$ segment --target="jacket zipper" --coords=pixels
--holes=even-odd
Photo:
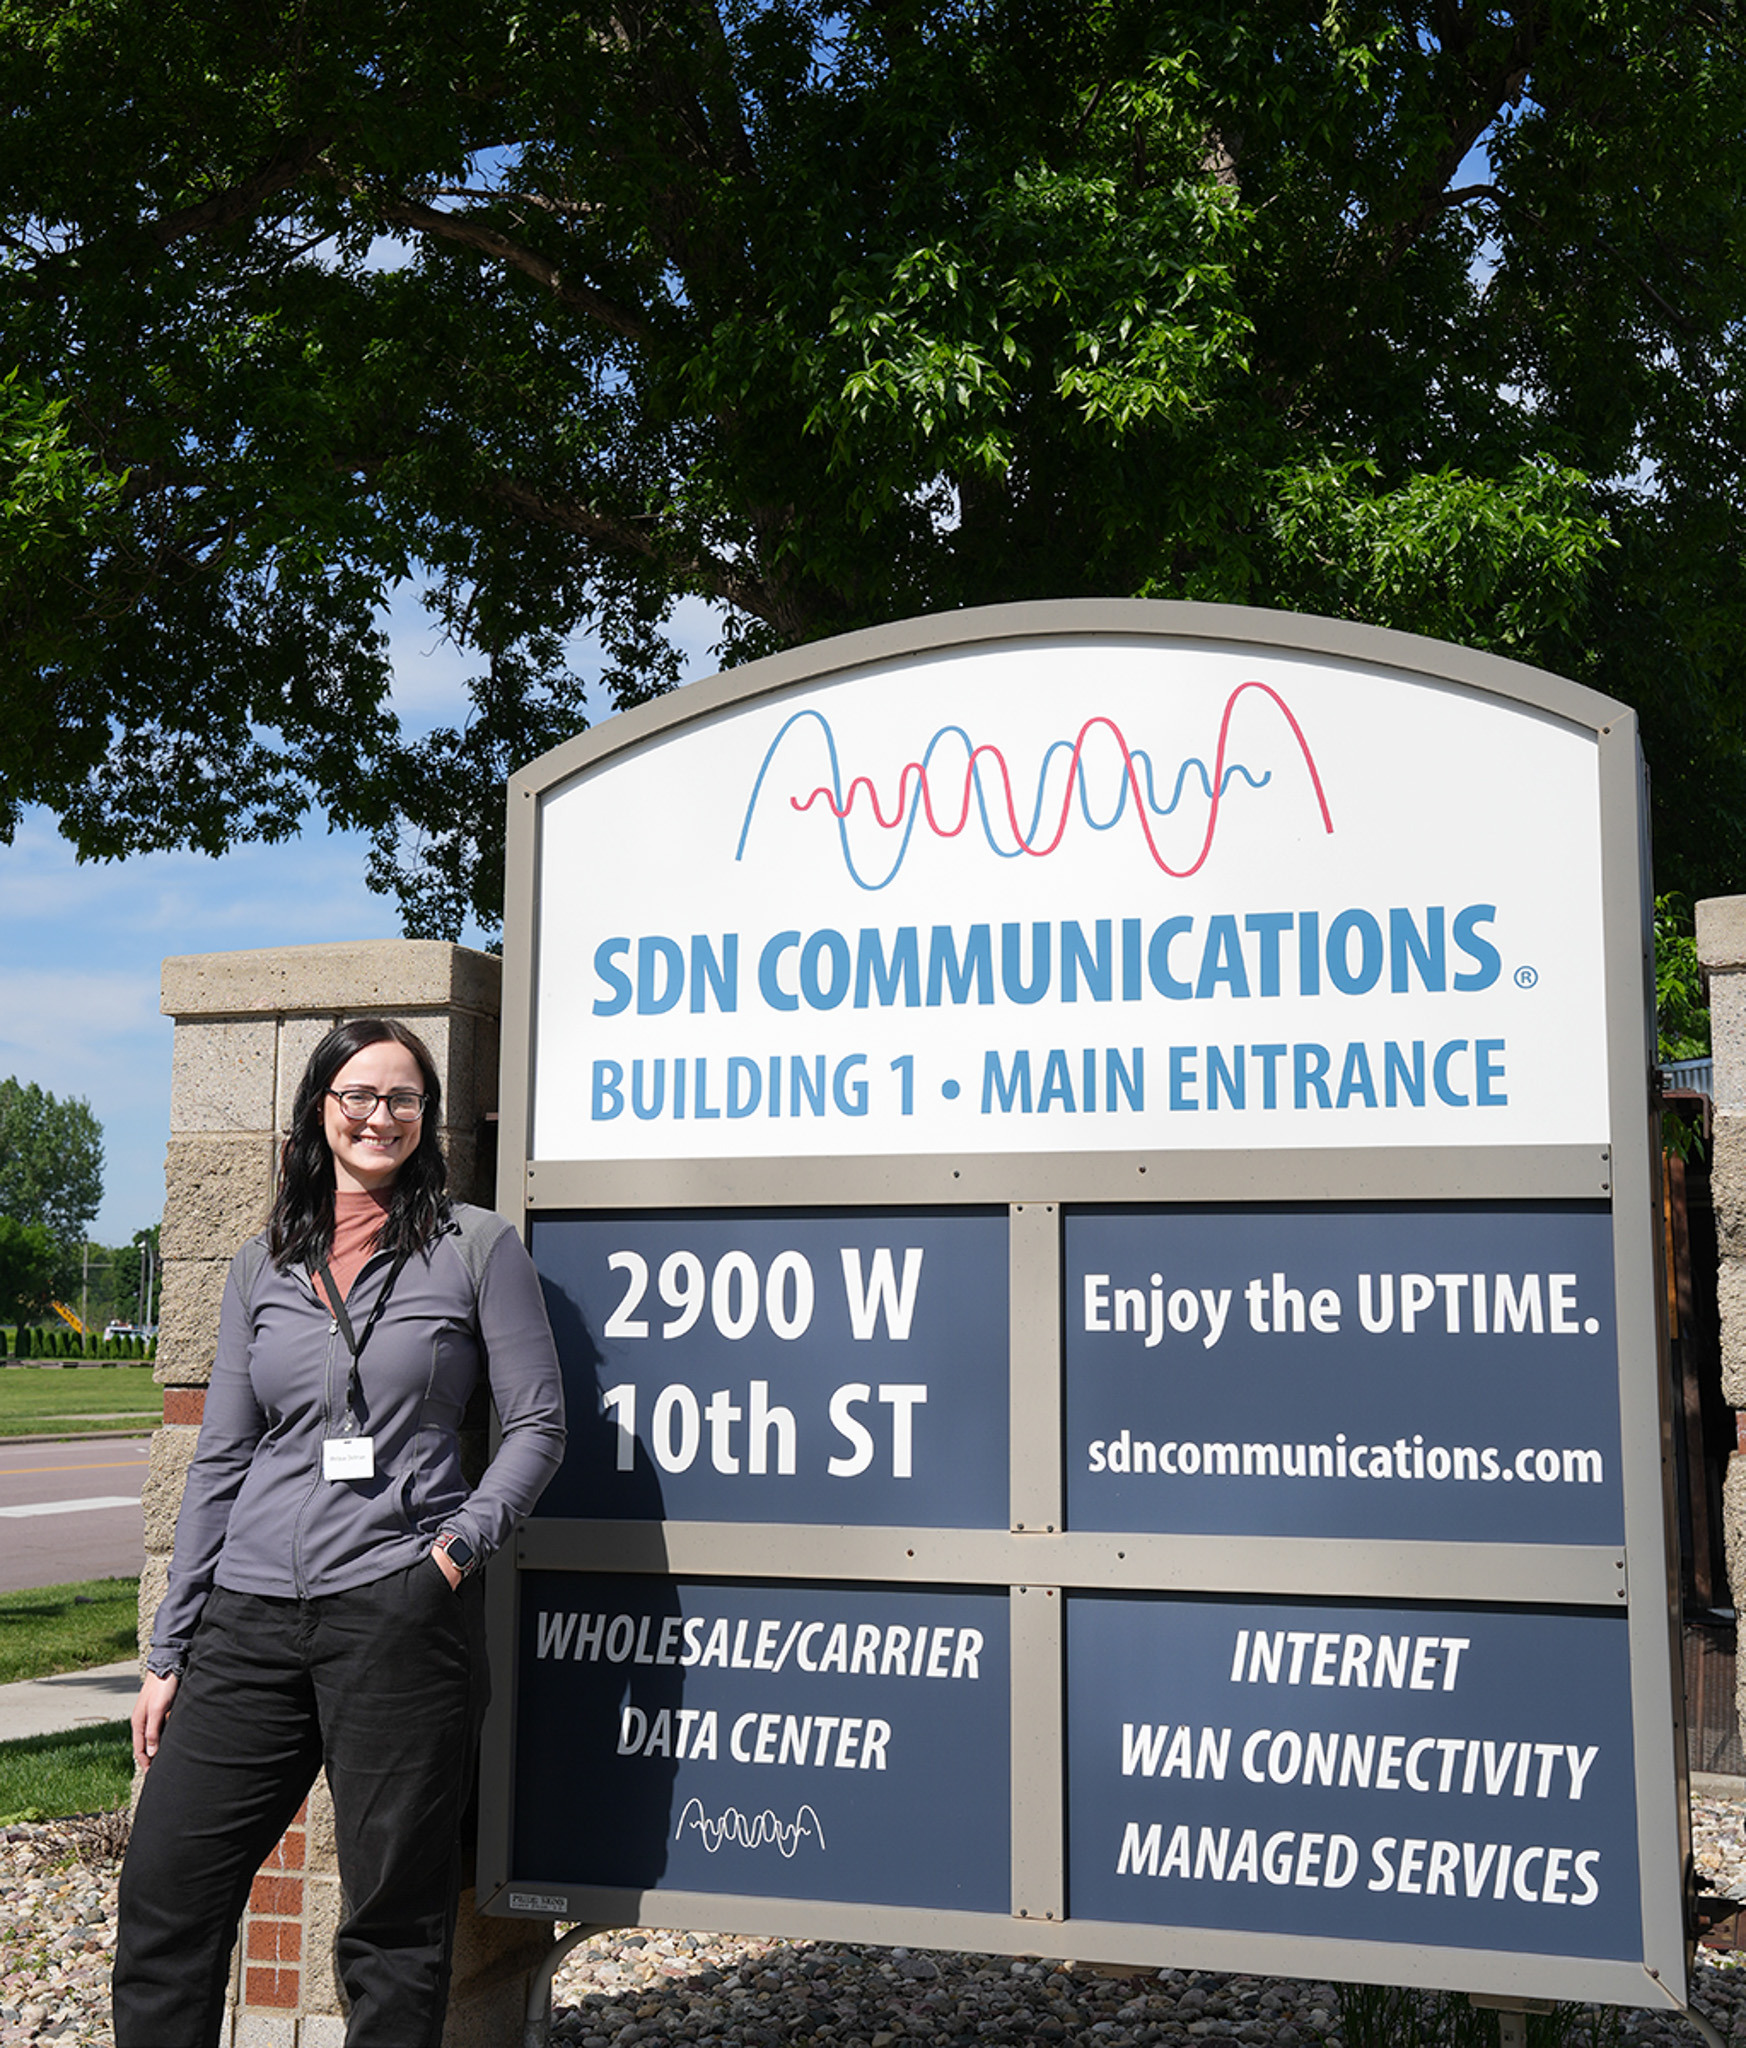
[[[321,1440],[317,1446],[311,1484],[294,1518],[291,1552],[294,1584],[299,1600],[310,1597],[303,1571],[301,1542],[304,1514],[323,1484],[321,1443],[335,1433],[334,1388],[333,1382],[338,1324],[329,1305],[325,1303],[315,1277],[305,1272],[304,1277],[316,1306],[325,1310],[328,1319],[327,1342],[323,1366],[324,1383]],[[358,1277],[389,1254],[379,1251],[372,1254]]]
[[[311,1482],[294,1520],[292,1543],[293,1579],[297,1597],[304,1600],[310,1595],[303,1568],[302,1539],[304,1515],[323,1484],[322,1471],[323,1445],[327,1437],[333,1433],[333,1372],[338,1324],[329,1308],[327,1338],[323,1366],[323,1383],[322,1424],[316,1448]]]

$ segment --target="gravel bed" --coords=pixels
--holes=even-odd
[[[591,1938],[567,1957],[554,1986],[553,2040],[564,2048],[671,2048],[696,2042],[720,2048],[1006,2048],[1006,2044],[1106,2048],[1230,2040],[1267,2048],[1365,2048],[1343,2038],[1339,1993],[1332,1984],[1203,1971],[1136,1971],[952,1953],[645,1930]],[[108,2040],[108,1984],[121,1827],[119,1815],[0,1829],[0,2048],[55,2042],[98,2048]],[[1746,1901],[1746,1801],[1693,1797],[1696,1860],[1715,1890]],[[1695,1976],[1696,2001],[1728,2042],[1746,2048],[1746,1961],[1702,1951]],[[1696,2031],[1666,2013],[1596,2011],[1593,2039],[1633,2048],[1698,2043]],[[1570,2048],[1585,2048],[1592,2030],[1582,2023],[1565,2036]]]
[[[105,1815],[83,1821],[53,1822],[0,1829],[0,2045],[53,2042],[101,2044],[109,2041],[108,1979],[115,1936],[115,1885],[125,1833],[125,1816]]]
[[[819,2044],[819,2048],[945,2048],[945,2044],[1046,2044],[1046,2048],[1128,2048],[1229,2041],[1265,2048],[1368,2048],[1395,2035],[1393,2028],[1343,2029],[1339,1990],[1332,1984],[1207,1971],[1137,1970],[990,1956],[644,1931],[631,1937],[599,1936],[579,1946],[558,1976],[552,2039],[568,2048],[662,2048],[702,2042],[709,2048],[779,2048],[779,2044]],[[1614,2043],[1626,2048],[1665,2043],[1698,2048],[1698,2033],[1675,2015],[1594,2009],[1563,2035],[1568,2048]],[[1694,1974],[1696,2002],[1729,2042],[1746,2043],[1746,1970],[1705,1953]]]

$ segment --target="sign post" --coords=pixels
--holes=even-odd
[[[831,641],[690,686],[557,749],[511,783],[501,1206],[522,1219],[551,1301],[571,1411],[571,1453],[491,1594],[501,1687],[488,1734],[479,1894],[489,1911],[1327,1976],[1534,1998],[1685,2004],[1685,1797],[1667,1544],[1648,1085],[1650,1003],[1641,765],[1631,713],[1563,680],[1446,645],[1312,619],[1203,606],[1067,602],[956,614]]]

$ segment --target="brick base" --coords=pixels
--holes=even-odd
[[[238,2016],[251,2010],[281,2014],[303,2008],[306,1915],[307,1803],[300,1811],[255,1878],[241,1926],[240,1994],[237,2001]]]

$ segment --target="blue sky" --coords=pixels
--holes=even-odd
[[[318,818],[292,843],[241,848],[217,860],[183,853],[153,854],[120,862],[79,864],[46,811],[29,812],[11,848],[0,847],[0,1073],[87,1101],[105,1130],[104,1202],[91,1232],[97,1242],[122,1243],[161,1216],[169,1111],[172,1024],[158,1013],[161,963],[167,956],[400,935],[395,903],[363,885],[367,842],[362,835],[327,833]],[[463,663],[409,606],[390,617],[395,708],[413,729],[458,721],[464,714]],[[686,604],[675,618],[675,637],[686,650],[688,678],[712,672],[712,616],[702,604]]]

